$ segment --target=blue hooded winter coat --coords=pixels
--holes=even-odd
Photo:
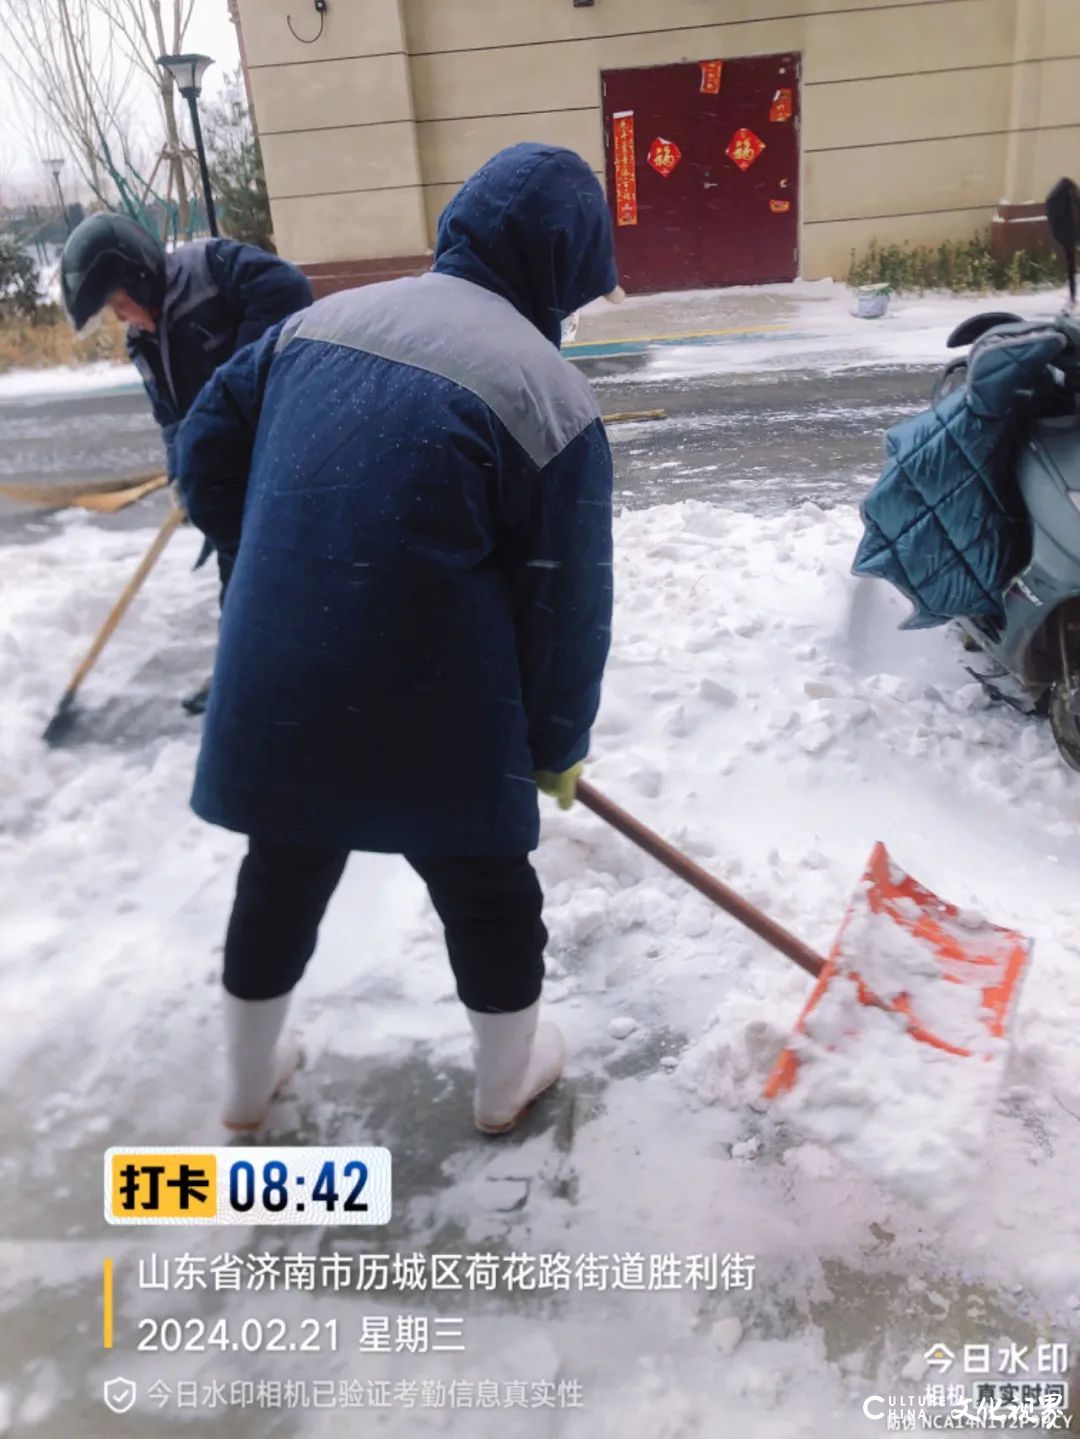
[[[164,293],[156,332],[128,330],[126,348],[142,379],[165,442],[169,477],[176,477],[175,437],[181,421],[216,368],[241,348],[258,340],[269,328],[312,302],[312,290],[304,274],[290,263],[257,247],[226,239],[213,239],[184,245],[165,256]]]
[[[180,430],[179,465],[187,512],[234,567],[225,597],[220,646],[193,795],[194,810],[209,822],[271,841],[422,855],[519,855],[538,844],[536,769],[563,770],[586,754],[609,643],[612,599],[611,462],[606,436],[589,384],[558,352],[561,319],[617,284],[606,197],[587,165],[572,151],[520,144],[497,155],[466,183],[441,217],[433,273],[331,295],[278,327],[217,372]]]

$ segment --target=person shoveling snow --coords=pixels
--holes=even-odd
[[[268,328],[312,303],[310,282],[296,266],[255,246],[219,238],[182,245],[167,253],[152,232],[126,216],[104,212],[88,216],[70,233],[60,260],[60,281],[65,313],[76,332],[88,332],[106,308],[127,327],[125,347],[141,378],[166,449],[166,480],[177,481],[176,438],[181,422],[215,369],[245,346],[258,340]],[[202,712],[209,682],[182,702],[193,714]]]
[[[225,1119],[237,1128],[258,1125],[297,1057],[284,1028],[291,994],[314,950],[320,921],[352,849],[402,853],[425,881],[446,931],[450,961],[476,1037],[476,1125],[487,1132],[505,1132],[562,1071],[563,1041],[554,1026],[538,1023],[545,943],[540,888],[527,857],[538,841],[536,782],[570,805],[598,704],[611,620],[611,459],[592,391],[556,351],[565,314],[616,287],[610,220],[596,179],[572,153],[528,144],[501,153],[469,181],[441,218],[434,274],[332,297],[277,328],[220,372],[194,408],[178,439],[186,507],[233,570],[224,607],[221,651],[195,786],[194,807],[203,818],[250,836],[225,945],[224,981],[230,1080]],[[936,1048],[935,1013],[958,996],[913,920],[895,993],[877,968],[897,952],[887,925],[863,925],[851,968],[860,992],[823,1036],[822,1019],[842,991],[834,984],[804,1033],[842,1063],[849,1029],[871,1035],[883,1012],[913,1071]],[[675,860],[681,874],[827,984],[836,970],[706,877]],[[812,1109],[817,1082],[835,1092],[835,1068],[807,1062],[794,1090]],[[614,824],[620,815],[585,785],[585,802]],[[877,1155],[836,1132],[843,1153]],[[919,921],[941,902],[920,889]],[[874,1088],[865,1065],[854,1076]],[[982,1059],[961,1045],[967,1065]]]
[[[450,961],[476,1040],[475,1121],[484,1132],[505,1132],[562,1071],[564,1042],[556,1027],[538,1022],[545,941],[539,884],[527,855],[539,843],[538,785],[568,806],[588,744],[611,634],[611,457],[591,388],[557,351],[563,318],[617,286],[611,223],[602,189],[585,162],[568,150],[523,143],[497,154],[465,184],[440,219],[433,274],[334,295],[278,326],[216,373],[182,425],[176,450],[185,508],[231,570],[192,804],[201,818],[249,836],[224,950],[224,998],[229,1079],[224,1119],[237,1129],[257,1126],[297,1057],[284,1030],[290,995],[315,947],[319,924],[352,849],[403,854],[423,878],[445,929]]]

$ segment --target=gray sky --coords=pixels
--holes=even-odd
[[[235,28],[229,18],[226,0],[194,0],[192,16],[186,37],[185,49],[213,56],[215,63],[207,73],[204,83],[204,94],[213,97],[226,73],[232,71],[240,63]],[[6,179],[6,186],[23,190],[46,188],[51,182],[41,172],[41,168],[25,135],[14,125],[5,121],[0,134],[0,179]],[[25,109],[25,100],[21,97],[13,101],[9,79],[0,72],[0,113],[9,118]],[[152,102],[147,100],[145,114],[152,114]],[[0,44],[5,43],[6,35],[0,29]]]

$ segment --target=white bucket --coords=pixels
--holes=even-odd
[[[861,318],[871,319],[883,317],[887,313],[891,292],[888,284],[859,286],[856,292],[856,306],[855,313]]]

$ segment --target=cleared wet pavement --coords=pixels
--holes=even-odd
[[[663,420],[611,426],[618,502],[633,509],[690,497],[767,514],[809,499],[824,504],[856,502],[880,467],[882,434],[891,424],[925,405],[932,377],[927,369],[872,367],[828,374],[817,371],[706,373],[687,379],[653,377],[648,355],[612,355],[577,362],[593,383],[603,413],[663,409]],[[130,390],[86,395],[0,401],[0,479],[44,484],[143,473],[162,464],[161,440],[142,392]],[[56,524],[46,513],[0,499],[0,542],[32,541],[50,533]],[[101,523],[138,527],[155,523],[164,503],[142,503]]]
[[[754,513],[773,513],[811,499],[823,505],[857,503],[881,467],[883,433],[892,425],[926,406],[933,371],[907,368],[871,368],[830,374],[794,372],[715,374],[686,379],[649,380],[646,372],[617,373],[618,359],[581,363],[587,374],[594,366],[605,373],[590,375],[605,413],[662,408],[664,419],[611,425],[618,502],[633,509],[685,499],[703,500]]]
[[[164,466],[164,453],[159,431],[142,388],[69,395],[0,399],[0,480],[33,484],[63,484],[84,480],[90,483],[118,476],[139,475]],[[0,497],[0,542],[33,541],[49,535],[57,525],[49,513]],[[108,525],[138,528],[157,521],[152,517],[164,512],[164,503],[143,503],[104,520]]]

